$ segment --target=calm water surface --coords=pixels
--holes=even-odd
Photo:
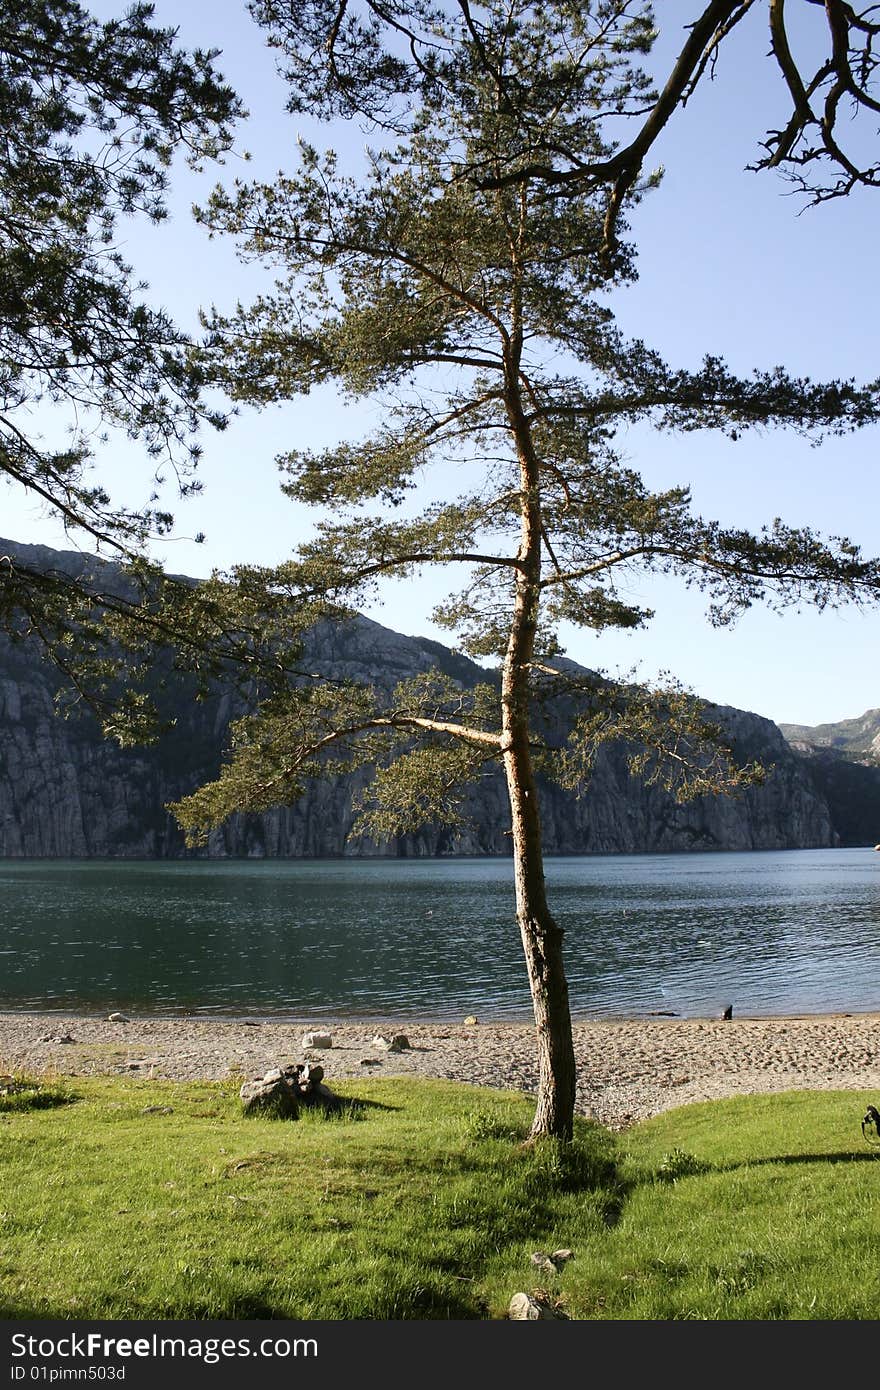
[[[0,1008],[73,1010],[111,1007],[165,1013],[195,1010],[213,1013],[321,1019],[346,1016],[529,1019],[530,1001],[513,911],[512,864],[506,860],[214,862],[0,861]],[[880,853],[854,850],[567,858],[547,861],[551,907],[566,932],[566,962],[574,1017],[643,1015],[659,1011],[694,1017],[713,1015],[730,1002],[738,1015],[880,1010]]]

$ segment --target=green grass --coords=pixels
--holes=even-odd
[[[880,1149],[868,1146],[859,1126],[870,1095],[847,1092],[798,1092],[683,1107],[635,1128],[626,1135],[631,1190],[621,1218],[593,1272],[595,1297],[608,1300],[599,1316],[651,1319],[877,1319],[880,1315],[880,1266],[873,1257],[880,1235]],[[695,1170],[670,1179],[669,1170],[688,1166],[672,1158],[676,1150],[692,1159]],[[587,1300],[579,1304],[579,1316],[596,1316]]]
[[[66,1084],[59,1080],[47,1081],[14,1074],[1,1074],[0,1079],[0,1116],[7,1113],[40,1109],[50,1109],[70,1103],[75,1099],[74,1094]]]
[[[0,1318],[281,1318],[370,1319],[503,1317],[513,1292],[540,1288],[573,1319],[880,1318],[880,1269],[873,1257],[880,1231],[880,1151],[865,1144],[859,1126],[868,1096],[849,1093],[800,1093],[691,1106],[667,1114],[616,1137],[584,1121],[570,1150],[551,1143],[522,1147],[533,1109],[530,1098],[436,1082],[361,1081],[336,1088],[353,1102],[338,1118],[305,1113],[297,1123],[243,1117],[235,1085],[96,1078],[16,1087],[0,1106]],[[529,1263],[533,1250],[576,1252],[558,1275],[541,1273]]]

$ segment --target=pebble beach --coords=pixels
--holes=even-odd
[[[54,1073],[64,1075],[136,1075],[173,1080],[255,1078],[272,1066],[318,1058],[328,1083],[365,1076],[441,1078],[481,1086],[534,1092],[537,1078],[533,1029],[529,1024],[420,1022],[392,1018],[358,1022],[319,1018],[289,1022],[191,1017],[132,1016],[125,1023],[79,1014],[0,1012],[0,1072]],[[774,1018],[692,1019],[657,1018],[580,1022],[573,1025],[578,1074],[577,1111],[617,1130],[661,1112],[690,1103],[741,1095],[804,1089],[846,1089],[870,1094],[880,1104],[880,1013]],[[411,1046],[398,1054],[383,1051],[373,1038],[403,1032]],[[302,1040],[309,1029],[331,1034],[331,1047],[306,1053]]]

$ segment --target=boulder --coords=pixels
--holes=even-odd
[[[301,1105],[320,1105],[329,1110],[337,1110],[341,1104],[340,1099],[323,1084],[324,1072],[322,1066],[299,1063],[270,1069],[260,1078],[243,1083],[239,1091],[245,1115],[258,1115],[297,1119]]]
[[[315,1049],[328,1049],[332,1047],[332,1034],[314,1031],[309,1031],[304,1034],[302,1040],[302,1046],[304,1050]]]

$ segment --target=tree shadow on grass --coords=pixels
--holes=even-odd
[[[0,1115],[11,1115],[66,1106],[77,1102],[81,1097],[72,1092],[56,1086],[44,1086],[39,1083],[23,1082],[14,1082],[0,1086]]]
[[[357,1097],[337,1096],[338,1104],[325,1108],[320,1105],[302,1106],[301,1115],[307,1115],[312,1119],[324,1119],[331,1121],[357,1120],[367,1118],[370,1111],[376,1111],[392,1113],[402,1110],[402,1106]]]
[[[405,1108],[401,1105],[394,1105],[374,1100],[356,1097],[340,1097],[343,1103],[343,1108],[353,1110],[357,1112],[365,1112],[371,1110],[390,1112],[399,1112]]]
[[[137,1321],[145,1319],[152,1321],[162,1322],[231,1320],[288,1321],[292,1315],[289,1297],[272,1298],[271,1294],[246,1293],[230,1295],[228,1301],[185,1299],[174,1309],[165,1312],[145,1306],[125,1313],[76,1309],[76,1319],[127,1317]],[[352,1316],[367,1319],[389,1320],[479,1320],[487,1317],[488,1311],[477,1292],[451,1290],[442,1279],[434,1280],[429,1269],[426,1279],[415,1288],[410,1299],[403,1302],[396,1300],[394,1310],[380,1308],[375,1315],[361,1308]],[[0,1301],[0,1321],[14,1322],[71,1321],[72,1315],[69,1306],[45,1303]],[[329,1320],[347,1320],[349,1315],[344,1308],[334,1307],[331,1298],[325,1317]]]
[[[773,1155],[717,1165],[710,1171],[719,1172],[731,1172],[741,1169],[778,1164],[784,1165],[831,1164],[874,1162],[880,1159],[880,1146],[870,1152],[843,1151],[820,1153]]]

